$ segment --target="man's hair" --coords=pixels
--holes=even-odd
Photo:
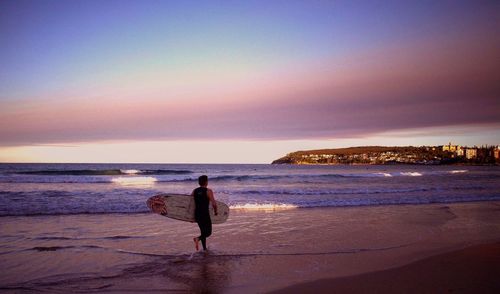
[[[206,185],[208,182],[208,177],[205,175],[203,175],[199,177],[198,180],[200,186]]]

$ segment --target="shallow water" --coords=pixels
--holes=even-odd
[[[214,234],[208,239],[209,254],[195,253],[192,238],[199,233],[196,224],[176,221],[154,214],[99,214],[32,216],[3,216],[0,228],[0,263],[2,267],[0,285],[3,290],[66,292],[178,291],[199,291],[251,293],[267,291],[295,283],[326,277],[342,276],[397,266],[440,252],[456,248],[500,239],[500,202],[483,202],[482,203],[325,208],[304,208],[276,211],[234,211],[226,223],[214,226]]]

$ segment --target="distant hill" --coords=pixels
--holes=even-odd
[[[394,163],[439,164],[451,157],[447,152],[443,152],[441,147],[429,146],[416,147],[410,146],[403,147],[371,146],[363,146],[361,147],[355,147],[331,149],[321,149],[315,150],[297,151],[289,154],[272,162],[274,164],[389,164]]]
[[[354,147],[331,149],[322,149],[303,151],[299,151],[291,153],[292,154],[300,155],[305,154],[357,154],[370,153],[377,152],[375,153],[385,152],[389,152],[414,151],[419,150],[423,147],[414,147],[410,146],[406,147],[400,147],[392,146],[394,147],[380,146],[363,146],[359,147]]]

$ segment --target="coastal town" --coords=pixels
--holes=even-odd
[[[272,162],[274,164],[327,164],[331,165],[344,164],[423,164],[427,165],[450,164],[491,165],[500,165],[500,150],[499,146],[479,146],[470,147],[450,144],[440,146],[402,147],[391,147],[377,146],[355,147],[335,149],[328,149],[301,151],[290,153],[283,157]]]

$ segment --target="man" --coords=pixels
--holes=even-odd
[[[207,250],[206,242],[206,238],[210,236],[212,231],[212,224],[209,212],[209,204],[211,204],[214,210],[214,214],[217,215],[218,214],[216,201],[215,201],[213,192],[211,189],[207,188],[208,184],[208,177],[205,175],[201,175],[198,180],[200,187],[196,188],[191,194],[194,198],[195,202],[195,219],[200,229],[201,235],[194,238],[195,247],[198,252],[199,248],[199,241],[201,241],[204,250]]]

